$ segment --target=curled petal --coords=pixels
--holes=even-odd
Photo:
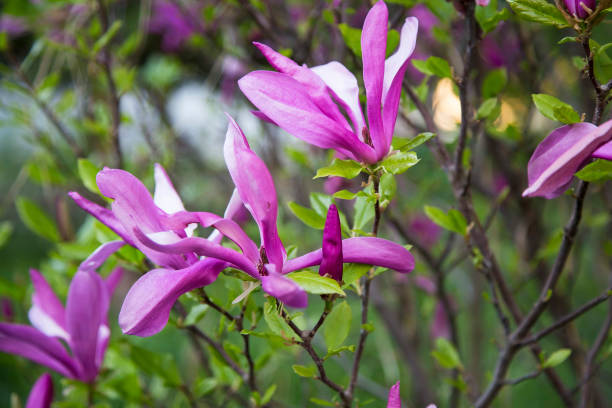
[[[401,408],[400,391],[400,383],[399,381],[391,387],[389,391],[388,401],[387,408]]]
[[[42,275],[37,270],[31,269],[30,274],[34,290],[32,297],[32,306],[28,313],[29,318],[33,326],[48,336],[59,337],[68,340],[68,334],[66,330],[65,313],[64,307]]]
[[[292,60],[278,53],[271,48],[263,44],[255,42],[254,44],[262,53],[274,68],[278,71],[291,77],[304,86],[308,94],[321,112],[335,121],[345,128],[349,129],[348,123],[335,104],[330,97],[326,83],[312,70],[305,66],[300,66]]]
[[[259,274],[254,264],[244,255],[234,250],[227,248],[203,238],[195,237],[186,238],[172,244],[161,244],[148,237],[138,230],[134,231],[145,245],[157,250],[176,254],[195,253],[201,256],[205,256],[225,261],[233,265],[254,277],[259,278]]]
[[[343,65],[335,60],[329,63],[311,68],[324,82],[349,115],[353,123],[355,131],[358,135],[365,126],[365,122],[361,108],[359,98],[359,90],[357,80],[353,74]]]
[[[415,47],[418,28],[418,20],[414,17],[408,17],[401,30],[400,42],[397,51],[385,61],[383,91],[382,95],[383,105],[383,109],[382,113],[385,132],[385,146],[390,147],[392,139],[399,105],[403,79],[409,63],[410,58]]]
[[[53,398],[53,385],[51,377],[48,373],[44,373],[44,374],[40,376],[32,388],[29,395],[26,403],[25,408],[50,408]]]
[[[0,323],[0,351],[21,356],[42,365],[48,367],[66,377],[76,379],[80,378],[79,373],[79,368],[68,354],[61,342],[55,338],[47,336],[38,330],[32,327],[24,325],[5,323]]]
[[[333,204],[329,207],[323,232],[322,253],[322,259],[319,271],[320,276],[328,275],[332,278],[338,281],[342,280],[343,265],[342,238],[339,215],[336,206]]]
[[[66,322],[70,338],[71,350],[80,363],[82,370],[82,381],[90,381],[97,376],[99,366],[96,364],[99,332],[104,320],[109,304],[109,297],[105,284],[97,273],[78,271],[71,282],[66,305]]]
[[[289,76],[284,74],[268,71],[254,71],[239,80],[239,86],[243,92],[252,103],[279,126],[292,135],[318,147],[337,150],[348,157],[372,163],[376,162],[376,156],[374,151],[371,147],[364,143],[351,131],[324,114],[312,100],[304,86]]]
[[[75,202],[79,206],[113,231],[127,243],[133,246],[135,246],[130,235],[115,216],[112,211],[98,205],[86,199],[76,192],[69,192],[68,194]]]
[[[230,123],[228,127],[224,149],[224,155],[228,170],[243,202],[259,226],[262,245],[265,249],[268,259],[272,263],[280,270],[285,259],[285,252],[277,230],[277,217],[278,207],[276,193],[272,177],[263,161],[251,150],[245,137],[241,130],[230,116]]]
[[[608,160],[612,160],[612,142],[607,142],[598,148],[593,152],[592,157],[597,158]]]
[[[172,214],[181,211],[185,211],[183,203],[180,197],[176,191],[164,168],[160,164],[156,163],[154,168],[155,188],[153,199],[156,206],[168,214]]]
[[[562,193],[571,181],[574,174],[597,148],[612,138],[612,119],[597,127],[589,123],[578,123],[561,127],[554,131],[538,145],[528,164],[528,175],[529,187],[523,192],[523,196],[543,196],[547,198],[553,198]]]
[[[298,308],[305,308],[308,303],[307,293],[296,283],[290,279],[283,276],[283,275],[276,273],[269,274],[271,275],[261,277],[262,284],[262,288],[265,292],[278,299],[288,306]]]
[[[363,67],[363,78],[366,91],[367,101],[367,112],[370,135],[375,149],[378,156],[388,154],[388,147],[385,142],[383,119],[381,111],[382,106],[383,82],[385,71],[385,57],[387,41],[388,23],[388,11],[384,1],[380,0],[369,11],[364,22],[361,40]]]
[[[342,240],[343,263],[359,263],[383,267],[395,270],[402,273],[407,273],[414,269],[414,258],[411,253],[402,246],[393,242],[381,238],[371,237],[356,237]],[[320,249],[299,257],[288,260],[285,264],[283,269],[283,273],[288,273],[297,270],[321,264],[322,256],[322,250]]]
[[[179,270],[163,269],[156,269],[148,272],[136,281],[127,294],[119,314],[119,325],[125,334],[135,335],[145,337],[153,335],[162,330],[167,323],[171,308],[181,295],[197,288],[205,286],[213,282],[221,271],[226,267],[227,263],[214,259],[207,258],[187,268]]]
[[[105,243],[100,246],[84,261],[80,264],[79,269],[83,271],[89,271],[93,272],[99,268],[106,260],[107,258],[118,250],[125,245],[125,242],[121,240],[112,241]]]

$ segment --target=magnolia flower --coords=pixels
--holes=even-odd
[[[363,77],[367,99],[366,107],[367,125],[359,102],[359,90],[355,76],[344,66],[336,61],[311,68],[299,65],[292,60],[259,43],[254,43],[277,71],[253,71],[239,80],[239,86],[248,99],[260,110],[259,116],[276,124],[294,136],[318,147],[335,149],[341,156],[371,164],[380,160],[389,153],[399,106],[403,78],[416,42],[418,20],[413,17],[407,18],[402,28],[399,46],[395,53],[385,60],[388,26],[388,9],[382,0],[372,7],[365,19],[361,40],[363,65]],[[350,125],[342,112],[346,112],[351,121]]]
[[[32,388],[29,395],[26,403],[25,408],[50,408],[53,398],[53,385],[51,377],[48,373],[43,373],[45,374],[41,375]]]
[[[550,199],[558,196],[566,190],[571,182],[574,174],[591,158],[600,158],[612,161],[612,119],[599,126],[584,122],[563,126],[550,133],[537,147],[529,161],[527,168],[529,187],[523,192],[523,196],[542,196]]]
[[[193,253],[225,261],[260,281],[264,291],[292,307],[307,307],[307,295],[299,285],[284,275],[290,272],[322,264],[323,272],[337,275],[338,245],[339,238],[334,232],[333,207],[330,211],[330,219],[323,244],[323,248],[293,259],[287,259],[286,251],[279,237],[277,229],[277,213],[278,203],[273,180],[265,164],[251,149],[243,132],[231,118],[224,147],[224,155],[227,166],[241,200],[249,211],[257,224],[260,232],[260,243],[259,247],[244,234],[244,240],[236,242],[242,251],[221,247],[223,251],[217,249],[208,240],[196,237],[190,237],[169,242],[162,242],[154,236],[141,233],[136,229],[141,241],[154,250],[171,254]],[[402,246],[383,239],[371,237],[358,237],[341,240],[342,261],[369,264],[394,269],[400,272],[408,272],[414,268],[414,260],[411,254]]]
[[[574,16],[582,19],[589,16],[589,12],[587,9],[593,11],[596,7],[596,0],[564,0],[565,7],[570,14]]]
[[[30,274],[34,288],[32,299],[32,306],[27,315],[33,327],[25,325],[8,323],[0,323],[0,351],[18,355],[50,368],[66,377],[89,383],[95,379],[101,366],[110,335],[107,316],[111,296],[122,274],[121,269],[116,269],[105,281],[94,271],[78,270],[71,282],[65,309],[43,276],[38,271],[31,269]],[[60,339],[68,345],[69,354]]]
[[[172,306],[182,294],[214,282],[219,274],[228,264],[217,259],[199,257],[196,253],[175,254],[157,251],[144,244],[138,236],[154,237],[162,242],[173,242],[192,236],[197,222],[206,227],[214,226],[240,245],[246,239],[246,235],[231,218],[241,210],[242,205],[236,192],[232,197],[225,212],[225,219],[210,213],[188,213],[167,174],[161,165],[155,164],[155,191],[153,197],[142,183],[133,175],[123,170],[106,168],[98,173],[96,180],[102,194],[114,200],[110,210],[89,201],[74,192],[68,193],[78,205],[116,233],[122,239],[104,244],[90,256],[84,265],[94,267],[126,243],[142,251],[153,263],[162,267],[145,273],[130,289],[123,303],[119,316],[119,325],[124,333],[142,336],[150,336],[160,331],[167,322]],[[219,251],[228,251],[220,245],[222,235],[216,232],[209,237],[209,244]]]
[[[399,381],[391,387],[389,391],[388,401],[387,408],[401,408],[400,389],[400,383]],[[435,404],[431,404],[426,407],[429,408],[436,408]]]
[[[320,265],[319,272],[320,276],[329,276],[338,281],[342,281],[343,265],[342,240],[341,227],[338,211],[335,205],[331,204],[328,210],[323,232],[322,253],[322,261]]]

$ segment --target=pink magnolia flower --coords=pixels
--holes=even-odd
[[[45,374],[41,375],[32,388],[29,395],[26,403],[25,408],[50,408],[53,398],[53,385],[51,377],[48,373],[43,373]]]
[[[379,266],[407,273],[414,268],[414,260],[411,254],[401,245],[383,239],[372,237],[358,237],[341,240],[337,232],[339,221],[334,218],[335,207],[330,208],[323,244],[323,248],[292,259],[287,259],[286,252],[277,230],[277,214],[278,204],[273,179],[265,164],[251,149],[245,136],[234,120],[230,118],[224,149],[225,160],[239,196],[259,227],[261,244],[260,248],[244,234],[244,239],[237,243],[242,252],[223,247],[219,251],[207,240],[196,237],[190,237],[170,242],[161,242],[152,236],[148,237],[135,230],[144,244],[157,251],[175,254],[182,254],[191,252],[225,261],[262,282],[262,290],[292,307],[307,307],[307,295],[299,285],[284,274],[310,267],[320,265],[324,274],[338,277],[338,260],[341,256],[342,262],[353,262]],[[185,217],[185,222],[196,222],[195,218]]]
[[[550,133],[537,147],[528,163],[528,188],[523,192],[523,196],[542,196],[550,199],[558,196],[566,190],[571,182],[574,174],[591,158],[600,158],[612,161],[612,119],[599,126],[584,122],[563,126]]]
[[[32,307],[27,314],[32,326],[9,323],[0,323],[0,351],[18,355],[50,368],[66,377],[84,382],[92,382],[96,377],[102,364],[110,333],[107,316],[111,296],[123,272],[118,267],[105,281],[95,272],[80,269],[75,275],[70,285],[65,309],[43,276],[36,270],[29,270],[34,288],[32,299]],[[71,353],[68,353],[61,340],[67,344]]]
[[[342,156],[368,163],[376,163],[389,153],[399,106],[402,83],[410,58],[415,46],[418,22],[414,17],[407,18],[402,28],[399,47],[395,53],[385,60],[388,26],[388,9],[382,0],[372,7],[365,19],[361,38],[364,82],[367,99],[366,107],[367,125],[359,102],[359,90],[355,76],[343,65],[336,61],[311,68],[299,65],[292,60],[259,43],[254,43],[277,71],[253,71],[239,80],[239,86],[248,99],[261,111],[259,115],[276,124],[294,136],[318,147],[335,149]],[[340,108],[348,114],[351,124],[347,121]]]

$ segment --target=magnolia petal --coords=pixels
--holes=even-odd
[[[325,82],[312,70],[305,66],[300,66],[292,60],[278,53],[271,48],[255,41],[254,44],[262,53],[274,68],[278,71],[291,77],[304,86],[309,96],[319,109],[323,113],[344,127],[350,129],[347,121],[329,95]]]
[[[51,377],[48,373],[42,374],[35,383],[31,390],[26,403],[25,408],[50,408],[53,398],[53,385]]]
[[[367,113],[370,136],[378,157],[388,154],[388,147],[385,142],[383,119],[381,111],[383,90],[383,82],[385,71],[385,58],[387,39],[388,11],[384,1],[380,0],[369,11],[364,22],[361,40],[363,68],[363,77],[367,100]]]
[[[313,101],[303,85],[287,75],[270,71],[255,71],[248,74],[239,80],[239,86],[248,99],[267,116],[273,120],[280,127],[292,135],[308,143],[324,149],[335,149],[346,156],[356,160],[361,160],[371,163],[376,162],[376,156],[374,151],[371,147],[364,143],[347,127],[342,126],[324,114]]]
[[[227,167],[243,202],[259,226],[262,245],[265,249],[268,260],[280,270],[286,256],[285,251],[277,232],[277,217],[278,207],[276,193],[272,177],[265,164],[250,148],[245,136],[233,119],[229,117],[230,123],[228,127],[224,149],[224,154]]]
[[[121,240],[107,242],[101,245],[84,261],[80,264],[79,269],[83,271],[90,271],[94,272],[104,263],[109,256],[113,254],[126,244]]]
[[[308,299],[306,292],[296,283],[292,280],[276,273],[269,274],[271,275],[261,277],[262,284],[262,288],[265,292],[278,299],[288,306],[298,308],[303,308],[307,307]]]
[[[476,0],[476,4],[480,6],[487,7],[490,1],[491,0]]]
[[[5,323],[0,323],[0,351],[21,356],[42,365],[54,370],[66,377],[75,379],[79,378],[79,370],[75,363],[59,340],[55,338],[47,336],[38,330],[32,327],[24,325]]]
[[[383,267],[395,270],[402,273],[407,273],[414,269],[414,258],[411,253],[402,246],[393,242],[381,238],[373,237],[355,237],[342,240],[343,263],[359,263]],[[319,249],[302,256],[288,260],[283,267],[283,274],[321,264],[323,250]]]
[[[608,160],[612,160],[612,142],[609,142],[602,145],[593,152],[592,157],[597,158]]]
[[[383,102],[383,108],[382,113],[385,132],[385,146],[389,149],[393,135],[396,122],[402,87],[404,76],[409,64],[410,58],[415,48],[418,28],[418,20],[414,17],[408,17],[405,22],[401,30],[400,41],[397,51],[385,61],[385,68],[382,98]]]
[[[77,205],[100,221],[100,222],[108,227],[127,243],[133,246],[135,246],[131,237],[124,227],[115,216],[112,211],[98,205],[86,199],[76,192],[69,192],[68,195],[74,200]]]
[[[113,199],[112,210],[115,216],[131,236],[135,226],[146,233],[152,233],[172,230],[168,223],[168,217],[166,213],[156,206],[149,192],[140,180],[127,171],[116,169],[105,168],[97,174],[96,180],[102,194]],[[133,244],[156,264],[168,267],[181,268],[186,266],[185,260],[180,257],[153,251],[132,237]],[[175,233],[184,234],[183,228],[179,231],[171,231]]]
[[[365,126],[365,122],[360,104],[359,95],[359,90],[357,80],[353,74],[342,64],[336,61],[333,61],[324,65],[312,67],[311,70],[321,78],[332,92],[336,98],[342,105],[349,115],[354,125],[354,132],[359,135],[361,131]]]
[[[68,340],[68,334],[66,330],[65,311],[64,307],[51,288],[43,276],[36,270],[30,268],[30,275],[34,290],[32,296],[32,306],[28,313],[29,318],[33,326],[48,336],[58,337]]]
[[[182,270],[156,269],[148,272],[136,281],[127,294],[119,314],[119,325],[124,333],[144,337],[154,335],[163,329],[167,323],[171,309],[181,295],[197,288],[205,286],[213,282],[222,270],[227,266],[226,262],[208,258]]]
[[[547,198],[553,198],[559,195],[571,181],[574,174],[598,147],[612,138],[612,119],[598,127],[586,122],[563,126],[555,130],[537,146],[528,164],[528,175],[529,187],[523,192],[523,196],[543,196]]]
[[[195,237],[186,238],[173,244],[166,245],[155,242],[140,231],[136,230],[136,234],[143,243],[151,248],[161,251],[178,254],[195,253],[201,256],[205,256],[225,261],[244,271],[254,277],[259,278],[259,274],[254,264],[244,255],[232,249],[227,248],[203,238]]]
[[[338,281],[342,280],[343,267],[342,236],[340,222],[338,211],[335,205],[331,204],[328,210],[327,216],[323,232],[322,253],[322,259],[319,271],[320,276],[328,275],[332,278]]]
[[[400,391],[400,383],[399,381],[391,387],[389,391],[387,408],[401,408]]]
[[[70,346],[75,357],[80,363],[82,370],[82,381],[89,381],[95,378],[98,372],[98,367],[96,362],[99,330],[109,305],[109,299],[106,287],[100,276],[92,272],[77,271],[69,288],[66,306],[66,322],[68,331],[70,335]]]
[[[171,214],[185,210],[183,203],[166,172],[164,168],[160,164],[156,163],[154,167],[155,191],[154,190],[153,200],[156,206],[169,214]]]

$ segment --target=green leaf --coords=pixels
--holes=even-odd
[[[424,208],[426,215],[436,224],[448,230],[464,235],[466,234],[467,225],[467,221],[463,215],[459,211],[452,209],[447,213],[436,207],[426,205]]]
[[[421,72],[427,75],[434,75],[443,78],[445,77],[452,78],[452,74],[450,66],[448,62],[444,59],[437,57],[433,56],[424,61],[422,60],[413,60],[412,62],[415,68]]]
[[[107,32],[102,35],[94,44],[91,51],[94,56],[107,45],[113,38],[122,26],[122,22],[116,19]]]
[[[181,67],[179,62],[177,59],[166,56],[161,56],[157,55],[149,58],[144,66],[142,70],[142,74],[146,82],[157,89],[166,89],[181,78]]]
[[[277,310],[274,302],[271,300],[264,305],[264,319],[270,330],[275,334],[287,339],[299,340],[298,337],[279,314]]]
[[[355,201],[354,208],[354,221],[353,230],[362,230],[369,221],[373,219],[375,214],[374,207],[374,201],[370,199],[370,194],[363,196],[358,196]]]
[[[419,160],[415,152],[409,151],[407,152],[397,151],[387,156],[380,164],[378,168],[383,170],[394,175],[401,174],[411,167],[418,163]]]
[[[490,118],[492,120],[496,119],[499,114],[500,108],[499,102],[497,98],[493,97],[485,100],[478,109],[476,113],[476,119],[479,120]]]
[[[316,367],[312,366],[292,365],[292,368],[294,372],[298,375],[302,377],[310,378],[315,377],[317,371]]]
[[[361,47],[361,29],[354,28],[344,23],[338,24],[338,26],[345,43],[350,50],[357,56],[360,57],[362,56]]]
[[[324,324],[323,331],[323,335],[328,351],[335,350],[342,346],[349,333],[351,324],[352,316],[351,308],[347,302],[343,301],[335,306],[329,314]]]
[[[507,83],[507,73],[505,68],[499,68],[488,72],[483,81],[482,90],[482,94],[484,98],[490,98],[495,97],[506,87]]]
[[[549,3],[545,0],[507,0],[512,9],[522,18],[526,20],[554,26],[558,28],[564,28],[569,26],[567,22],[561,13],[553,4]]]
[[[85,187],[90,191],[97,194],[101,194],[96,182],[96,177],[99,170],[93,163],[83,157],[78,160],[78,172],[82,182]]]
[[[54,221],[36,204],[32,201],[24,197],[18,197],[16,201],[16,207],[20,218],[29,229],[38,235],[53,242],[57,242],[60,241],[60,235],[57,227]]]
[[[353,193],[345,189],[333,193],[333,197],[345,200],[351,200],[357,197],[359,193]]]
[[[303,288],[306,292],[314,294],[338,294],[345,296],[345,292],[340,287],[337,281],[328,277],[321,276],[317,273],[309,271],[302,271],[298,272],[293,272],[285,276],[291,279]]]
[[[395,178],[392,174],[387,173],[382,175],[380,182],[381,205],[384,209],[388,204],[395,196],[397,190],[397,186]]]
[[[13,231],[13,227],[10,221],[2,221],[4,222],[0,222],[0,248],[4,246],[10,237]]]
[[[423,132],[412,138],[407,141],[403,138],[394,138],[393,143],[393,148],[400,151],[405,152],[410,151],[414,149],[422,144],[426,142],[437,134],[430,132]]]
[[[351,179],[359,175],[363,168],[361,164],[357,162],[352,160],[348,160],[334,159],[330,166],[325,167],[318,169],[316,174],[314,178],[326,177],[331,176],[336,176]]]
[[[354,263],[344,264],[343,277],[343,281],[344,283],[343,288],[347,287],[354,283],[357,283],[359,279],[367,274],[367,272],[373,267],[370,265]]]
[[[320,406],[335,407],[336,405],[336,404],[329,402],[325,400],[313,397],[312,397],[308,400],[311,402]]]
[[[555,97],[545,94],[532,94],[532,98],[536,106],[541,113],[548,118],[559,121],[566,124],[571,124],[580,122],[580,115],[573,109],[571,105],[561,101]]]
[[[587,165],[575,174],[579,179],[589,182],[602,181],[607,180],[612,178],[612,161],[599,159]]]
[[[567,36],[565,37],[564,37],[560,40],[559,40],[557,44],[559,45],[570,42],[577,42],[578,40],[578,38],[573,36]]]
[[[186,326],[197,324],[205,315],[209,308],[209,306],[205,304],[197,304],[192,307],[185,318],[184,323]]]
[[[305,224],[313,228],[321,230],[324,228],[325,218],[320,215],[315,211],[309,208],[300,205],[294,202],[289,202],[288,204],[289,208],[293,214]]]
[[[549,368],[557,366],[561,364],[571,355],[572,351],[573,350],[565,348],[557,350],[550,355],[542,364],[542,368]]]
[[[612,78],[612,59],[610,51],[612,51],[612,43],[608,43],[597,48],[596,52],[594,52],[594,72],[596,77],[600,83],[605,83],[609,82]]]
[[[463,367],[458,354],[456,350],[452,344],[446,339],[442,337],[436,338],[436,347],[434,351],[432,351],[432,355],[441,366],[448,369],[454,369],[456,368],[461,369]]]
[[[155,375],[163,379],[167,385],[176,387],[182,384],[178,369],[173,357],[169,354],[161,354],[153,352],[141,347],[136,346],[132,344],[130,348],[130,358],[144,373]]]
[[[483,20],[479,20],[480,25],[482,29],[485,34],[490,32],[496,28],[501,21],[507,20],[510,16],[508,9],[504,8],[493,15]]]

